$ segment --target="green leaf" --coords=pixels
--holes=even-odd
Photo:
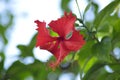
[[[72,61],[74,62],[67,62],[63,64],[63,62],[60,66],[61,70],[64,71],[71,72],[75,74],[76,76],[79,72],[79,62],[76,60]]]
[[[114,48],[116,44],[117,45],[120,41],[120,34],[119,36],[120,32],[120,26],[119,28],[120,23],[120,19],[118,15],[119,13],[117,11],[113,14],[115,15],[109,16],[103,21],[109,25],[106,25],[106,30],[107,28],[106,33],[110,35],[109,36],[113,37],[112,38],[112,44]],[[103,33],[103,30],[101,30],[97,33]],[[103,29],[105,30],[104,26]],[[104,24],[104,23],[103,22],[103,24]],[[107,30],[108,30],[108,31],[107,32]]]
[[[91,4],[92,6],[92,1],[90,1],[88,5],[86,7],[83,14],[83,18],[84,18],[86,13],[90,8]]]
[[[87,41],[86,43],[80,50],[77,54],[76,57],[78,57],[80,69],[81,73],[85,72],[86,73],[93,64],[97,61],[95,57],[93,57],[92,52],[92,47],[95,43],[93,39],[93,41],[91,40],[92,41]]]
[[[4,70],[4,66],[5,56],[3,52],[0,52],[0,75],[2,73],[2,70]],[[2,76],[0,76],[0,77],[1,77]]]
[[[71,0],[61,0],[61,8],[63,11],[70,12],[71,11],[69,7],[69,4]]]
[[[119,80],[120,79],[120,71],[119,70],[120,70],[119,66],[120,67],[120,65],[119,64],[114,64],[114,63],[102,63],[102,62],[98,62],[95,64],[89,69],[89,71],[85,74],[85,76],[83,77],[83,80]],[[117,70],[112,72],[108,72],[105,67],[106,65],[110,66],[111,69],[113,70],[113,66]],[[118,69],[119,69],[119,70]]]
[[[107,75],[105,76],[108,76],[103,78],[106,80],[120,80],[120,73],[113,72],[113,73],[110,74],[110,73]]]
[[[31,50],[35,47],[36,43],[36,38],[37,34],[35,34],[32,38],[29,44],[30,45],[28,45]]]
[[[72,64],[69,70],[69,71],[74,73],[76,76],[79,72],[79,61],[75,60]]]
[[[88,11],[92,3],[92,1],[90,1],[88,5],[86,7],[84,11],[84,14]]]
[[[93,1],[92,4],[92,5],[94,12],[95,17],[98,13],[98,11],[99,7],[98,4]]]
[[[114,28],[113,33],[113,37],[112,41],[113,45],[116,45],[119,41],[120,43],[120,34],[119,36],[120,32],[120,19],[115,21],[114,20],[113,26],[113,30]]]
[[[83,78],[83,80],[99,80],[97,79],[99,74],[100,74],[99,71],[104,71],[104,69],[101,70],[101,68],[105,66],[105,63],[98,62],[94,64],[88,71]]]
[[[22,45],[18,45],[17,48],[20,49],[21,52],[20,57],[24,58],[28,56],[29,56],[33,57],[33,52],[31,48],[29,48],[29,46]]]
[[[91,57],[93,58],[88,59],[88,62],[87,59],[85,63],[84,61],[84,67],[83,65],[84,73],[85,73],[98,61],[96,57]]]
[[[0,24],[0,37],[2,40],[1,39],[2,43],[7,44],[8,42],[8,41],[5,34],[6,30],[5,26],[4,26]]]
[[[96,17],[94,21],[94,26],[96,27],[97,31],[101,25],[102,24],[104,19],[112,13],[120,3],[120,0],[116,1],[118,0],[112,2],[99,12],[99,13]]]
[[[33,79],[34,80],[47,80],[47,77],[50,71],[51,70],[47,69],[47,66],[43,63],[37,60],[35,60],[35,62],[31,64],[26,65],[22,63],[19,61],[14,62],[11,66],[7,71],[5,76],[3,77],[8,77],[8,79],[13,80],[24,80],[28,77],[32,77]]]
[[[34,57],[33,52],[34,46],[35,48],[36,38],[35,40],[36,36],[36,33],[32,38],[29,44],[27,45],[20,45],[20,43],[17,47],[21,52],[20,57],[24,58],[29,56]]]
[[[97,43],[92,47],[92,51],[93,53],[99,60],[103,61],[107,62],[105,61],[110,61],[110,53],[112,48],[111,43],[111,38],[110,38],[106,36],[107,37],[105,37],[100,41],[102,42]]]
[[[112,63],[114,64],[109,64],[110,68],[114,71],[112,72],[119,72],[120,74],[120,64],[118,63]]]
[[[0,63],[0,75],[1,73],[4,68],[3,69],[4,65],[4,60],[1,60]]]
[[[19,77],[21,73],[23,73],[27,72],[26,67],[25,69],[25,65],[18,61],[17,61],[13,63],[11,67],[7,70],[6,75],[3,77],[9,76],[6,78],[14,80],[21,79],[21,77]]]
[[[5,70],[4,69],[4,59],[1,59],[0,61],[0,80],[2,80],[3,75],[4,75]],[[0,52],[0,54],[1,54],[1,53]],[[1,58],[1,55],[0,57]]]
[[[116,20],[115,20],[113,24],[114,30],[114,34],[117,33],[115,34],[120,33],[120,18]]]
[[[47,65],[44,64],[46,63],[43,63],[37,60],[34,60],[36,61],[32,64],[29,64],[27,67],[28,71],[30,71],[31,72],[34,79],[35,80],[46,80],[50,70],[48,68],[47,70]]]
[[[120,64],[118,63],[111,63],[113,64],[108,64],[108,65],[113,71],[113,72],[107,75],[106,80],[119,80],[120,78]]]
[[[79,58],[80,62],[84,62],[85,60],[91,56],[92,52],[92,46],[96,43],[93,41],[87,41],[86,43],[80,50],[77,54],[79,55],[77,55]]]
[[[12,14],[10,14],[12,13],[8,11],[7,14],[9,18],[9,20],[6,26],[6,28],[8,28],[12,26],[13,24],[14,15]]]
[[[99,33],[101,33],[105,34],[105,33],[109,34],[111,29],[112,29],[111,24],[110,26],[109,22],[104,22],[99,29]]]

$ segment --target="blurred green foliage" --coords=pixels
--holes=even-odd
[[[100,11],[99,10],[98,12],[99,8],[98,4],[91,0],[86,0],[88,1],[88,5],[87,5],[83,14],[83,18],[85,18],[81,21],[86,25],[82,25],[88,28],[87,29],[78,25],[76,26],[80,28],[81,32],[84,36],[85,37],[86,43],[82,48],[82,49],[75,53],[74,57],[71,61],[65,60],[65,63],[62,63],[61,66],[54,71],[48,68],[48,66],[46,62],[42,62],[36,59],[33,54],[33,50],[35,46],[36,41],[35,39],[36,35],[35,34],[28,45],[23,45],[19,44],[17,47],[20,51],[20,55],[19,55],[17,60],[6,70],[4,67],[5,61],[6,60],[5,55],[5,48],[9,42],[9,36],[7,35],[8,31],[12,26],[14,24],[14,20],[15,16],[14,15],[11,11],[7,9],[0,13],[0,49],[0,80],[59,80],[61,74],[66,73],[71,73],[75,75],[76,77],[79,73],[80,75],[80,79],[83,80],[120,80],[120,58],[117,58],[117,57],[114,51],[115,47],[120,49],[120,0],[114,0]],[[61,0],[61,10],[64,11],[69,11],[71,10],[69,6],[71,6],[69,4],[71,0]],[[85,16],[90,14],[87,14],[87,11],[91,9],[91,7],[95,17],[93,21],[84,21],[86,17]],[[32,62],[34,63],[26,64],[22,61],[28,57],[32,57],[34,61]],[[107,66],[113,71],[111,72],[110,72],[104,67]],[[57,35],[53,32],[50,33],[54,36]],[[6,4],[9,4],[10,1],[6,0]],[[72,56],[70,55],[69,54],[68,59]],[[52,56],[50,60],[54,58]],[[76,80],[74,79],[76,78],[72,79],[70,80]],[[120,57],[120,52],[119,55]]]

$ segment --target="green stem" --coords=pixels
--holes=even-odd
[[[79,5],[78,6],[78,1],[76,0],[75,1],[77,5],[77,6],[81,19],[83,19],[82,16]]]
[[[92,33],[91,32],[88,28],[84,23],[82,19],[78,19],[77,17],[77,19],[83,26],[84,27],[85,27],[88,33]]]
[[[76,0],[75,1],[77,5],[77,6],[81,19],[77,19],[83,26],[84,27],[85,27],[89,35],[90,36],[95,40],[99,43],[99,41],[96,37],[95,34],[92,34],[92,37],[91,34],[92,33],[94,33],[88,29],[88,28],[84,23],[84,21],[81,13],[80,8],[78,4],[78,1]]]
[[[74,60],[76,54],[77,53],[73,52],[73,57],[72,55],[71,61],[75,61]]]
[[[82,27],[84,27],[86,29],[90,37],[92,37],[92,39],[96,40],[99,43],[99,41],[98,38],[95,36],[95,34],[92,34],[93,32],[89,30],[88,27],[84,24],[83,20],[77,18],[77,19],[83,25]],[[91,34],[92,34],[92,35]]]

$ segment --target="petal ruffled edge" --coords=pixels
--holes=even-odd
[[[76,21],[76,17],[71,13],[73,12],[67,13],[65,12],[63,17],[62,17],[57,20],[51,21],[49,24],[49,25],[52,29],[54,31],[58,33],[59,35],[60,36],[65,38],[67,34],[68,34],[73,30],[75,21]]]
[[[38,31],[36,43],[36,47],[38,47],[38,45],[41,49],[45,49],[51,51],[52,51],[55,46],[55,43],[54,43],[56,39],[56,38],[51,37],[47,28],[46,27],[46,23],[44,21],[42,22],[38,20],[34,21],[37,25],[38,28],[36,30]]]

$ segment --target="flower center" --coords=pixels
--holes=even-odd
[[[60,41],[63,41],[65,39],[62,37],[58,37],[59,42]]]

